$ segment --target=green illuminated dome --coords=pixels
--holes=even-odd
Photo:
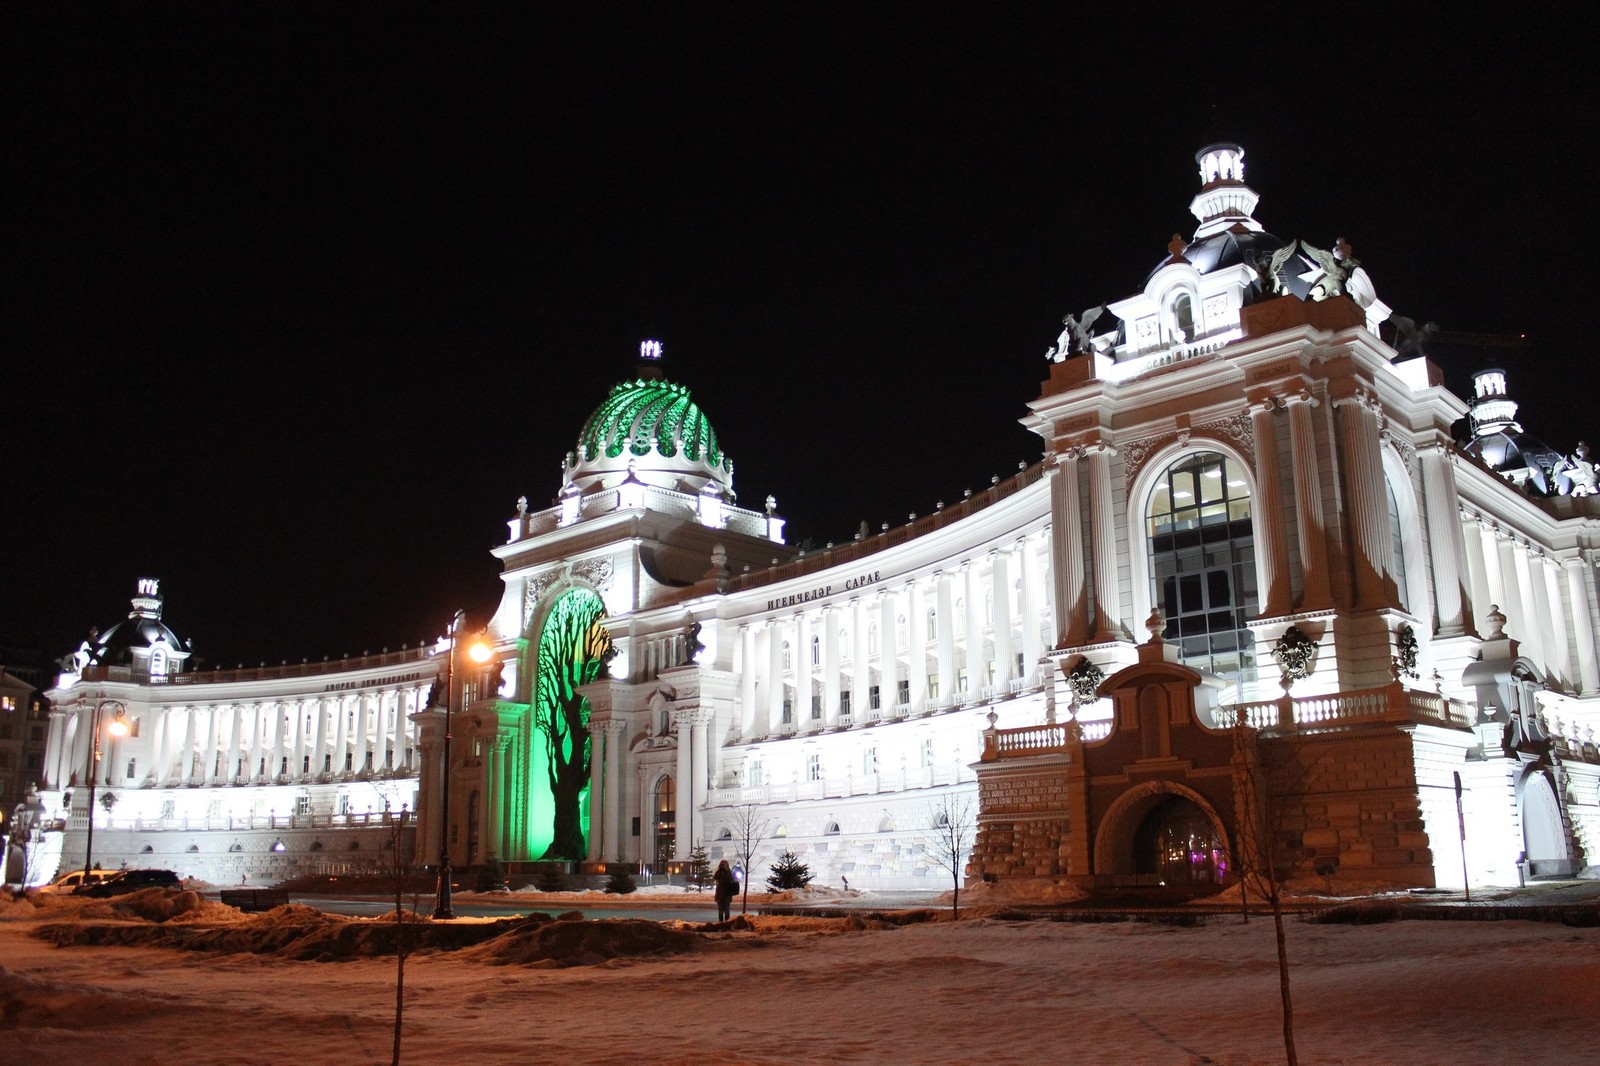
[[[617,486],[626,480],[630,471],[640,483],[696,494],[712,481],[724,492],[731,492],[732,462],[720,448],[714,429],[699,406],[693,401],[688,388],[664,380],[655,364],[642,364],[637,379],[617,385],[583,425],[575,452],[568,456],[567,481],[585,493]]]

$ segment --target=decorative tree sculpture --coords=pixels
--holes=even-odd
[[[586,857],[586,835],[581,816],[583,791],[588,787],[590,753],[590,704],[578,689],[599,678],[611,651],[611,638],[601,622],[605,608],[597,595],[585,589],[573,589],[561,595],[545,620],[539,641],[535,728],[544,741],[548,782],[554,806],[552,840],[542,858],[580,860]]]

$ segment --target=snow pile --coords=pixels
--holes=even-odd
[[[695,951],[703,941],[701,934],[662,923],[633,919],[597,921],[557,921],[541,923],[520,923],[519,927],[478,946],[458,953],[460,958],[496,965],[516,964],[545,968],[593,965],[621,958],[664,957]]]

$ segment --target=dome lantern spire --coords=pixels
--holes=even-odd
[[[1244,182],[1243,148],[1233,143],[1221,142],[1203,147],[1195,156],[1200,169],[1202,188],[1191,203],[1191,211],[1200,223],[1194,235],[1195,242],[1236,227],[1257,233],[1263,228],[1251,216],[1260,196]]]

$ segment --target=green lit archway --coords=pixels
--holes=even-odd
[[[581,860],[587,857],[587,825],[590,747],[590,704],[578,689],[600,677],[612,644],[601,619],[606,612],[600,597],[587,588],[572,588],[559,595],[544,618],[538,639],[528,769],[527,853],[549,859]]]

